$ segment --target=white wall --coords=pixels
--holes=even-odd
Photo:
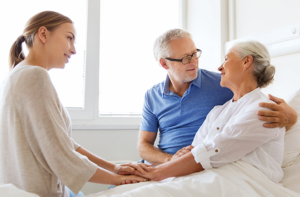
[[[223,60],[224,56],[223,51],[223,45],[228,39],[228,29],[227,20],[228,16],[227,7],[227,0],[187,0],[187,30],[192,34],[194,42],[198,48],[202,50],[202,55],[199,61],[199,67],[208,70],[218,72],[217,69],[220,65]]]
[[[300,22],[300,14],[299,10],[300,4],[300,0],[235,0],[235,34],[237,39],[240,38],[251,36],[259,34],[292,24],[296,22]],[[300,53],[286,55],[272,58],[271,63],[276,67],[276,71],[274,83],[262,90],[266,93],[271,93],[286,100],[291,94],[300,88],[300,81],[298,75],[300,71]]]

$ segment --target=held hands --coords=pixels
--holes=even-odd
[[[191,152],[191,151],[194,147],[191,145],[190,145],[186,147],[181,148],[183,149],[178,150],[176,154],[175,153],[171,159],[172,160],[176,159],[190,152]]]
[[[142,163],[129,163],[125,164],[119,164],[115,166],[114,171],[114,172],[118,174],[123,175],[135,174],[135,171],[137,171],[141,173],[141,174],[145,174],[147,172],[151,171],[153,168],[153,166]]]
[[[128,164],[115,165],[114,172],[120,175],[127,175],[125,176],[120,176],[122,177],[121,182],[121,184],[126,184],[142,182],[149,181],[143,177],[142,175],[145,175],[152,170],[153,170],[154,167],[153,166],[142,163],[126,163]],[[129,175],[138,175],[136,176],[127,176]]]
[[[273,110],[275,111],[258,111],[259,118],[260,120],[269,122],[271,123],[264,123],[263,127],[269,128],[282,127],[286,127],[286,131],[288,131],[297,121],[297,115],[296,111],[291,108],[284,100],[276,97],[269,94],[269,99],[273,101],[278,104],[270,103],[260,103],[259,105],[262,107],[268,108]]]

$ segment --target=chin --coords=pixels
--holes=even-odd
[[[226,85],[221,79],[220,86],[222,87],[226,87]]]

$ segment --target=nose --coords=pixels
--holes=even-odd
[[[220,73],[223,69],[223,65],[222,63],[218,69],[219,72],[220,70]]]
[[[198,61],[198,59],[197,59],[193,56],[192,55],[189,63],[197,63]]]
[[[70,50],[72,55],[75,55],[76,54],[76,50],[74,44],[72,44],[72,46]]]

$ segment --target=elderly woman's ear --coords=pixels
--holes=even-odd
[[[251,66],[253,62],[253,56],[249,55],[247,55],[243,60],[243,65],[244,63],[243,68],[244,66],[243,71],[244,71],[248,70]]]

